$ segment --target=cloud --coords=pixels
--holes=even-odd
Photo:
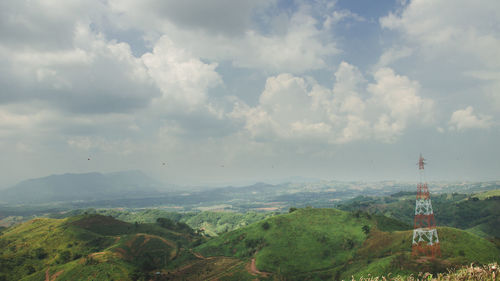
[[[165,1],[155,0],[149,0],[138,2],[130,0],[112,0],[108,2],[111,10],[126,28],[132,27],[146,30],[161,31],[165,32],[164,28],[172,23],[185,30],[200,30],[213,35],[240,36],[252,26],[252,18],[255,10],[266,7],[273,4],[275,0],[258,0],[254,1],[236,0],[216,0],[208,2],[191,0],[183,1],[169,0]]]
[[[433,100],[423,98],[418,95],[419,87],[418,83],[404,76],[396,75],[392,69],[382,68],[374,74],[374,82],[367,85],[366,81],[357,68],[343,61],[335,73],[336,81],[333,89],[324,88],[311,78],[294,76],[290,74],[281,74],[267,79],[266,86],[259,99],[259,104],[253,108],[239,103],[231,115],[235,118],[245,119],[245,128],[254,139],[261,141],[289,141],[303,143],[321,143],[340,144],[365,139],[374,139],[384,142],[394,142],[400,136],[410,123],[415,124],[428,124],[432,121],[433,111]]]
[[[5,89],[0,96],[0,102],[44,101],[49,106],[64,111],[79,113],[127,112],[147,106],[154,97],[159,95],[159,91],[153,84],[147,73],[147,69],[140,60],[132,55],[128,44],[108,40],[101,34],[96,34],[90,31],[88,26],[83,24],[75,24],[72,37],[72,47],[63,49],[43,50],[35,48],[26,48],[20,49],[3,46],[0,56],[5,65],[0,70],[1,74],[0,83]]]
[[[363,17],[359,15],[348,10],[340,10],[338,11],[334,11],[330,14],[326,16],[326,20],[324,21],[323,26],[326,28],[330,28],[336,24],[342,21],[344,21],[348,19],[351,19],[355,21],[362,22],[366,21],[367,20]]]
[[[469,106],[466,108],[461,110],[457,110],[452,113],[449,123],[449,129],[453,131],[464,131],[470,129],[485,129],[489,128],[493,125],[491,116],[479,115],[480,116],[475,115],[473,111],[473,107]]]
[[[466,52],[481,59],[485,63],[491,63],[498,66],[500,57],[497,51],[489,49],[498,44],[499,36],[498,30],[495,31],[494,26],[500,24],[500,20],[496,15],[500,7],[500,2],[493,0],[482,1],[481,5],[464,0],[455,1],[451,0],[428,1],[422,0],[413,0],[399,12],[395,13],[391,13],[387,16],[380,19],[382,27],[399,31],[410,41],[417,43],[424,47],[433,47],[437,48],[441,51],[447,50],[452,52],[457,51]],[[450,50],[449,46],[456,47]],[[493,62],[486,61],[493,59]],[[483,53],[477,51],[483,51]]]
[[[498,15],[500,8],[500,2],[493,0],[482,0],[480,4],[464,0],[439,0],[433,1],[413,0],[401,4],[401,6],[380,19],[380,26],[386,30],[394,31],[390,43],[374,68],[388,65],[403,73],[410,73],[420,81],[426,93],[432,94],[440,103],[439,111],[443,112],[440,127],[455,131],[466,131],[473,128],[488,128],[492,126],[492,120],[497,117],[500,107],[500,52],[498,46],[500,46],[500,19]],[[470,106],[457,111],[456,102]],[[473,108],[481,110],[485,115],[473,114]]]
[[[7,32],[0,39],[0,85],[0,104],[4,118],[0,124],[2,135],[43,134],[37,127],[43,127],[47,136],[60,134],[69,136],[100,135],[111,139],[133,133],[132,127],[146,134],[142,127],[148,128],[148,133],[163,126],[166,119],[182,127],[185,135],[189,135],[189,131],[200,132],[204,136],[226,134],[234,129],[231,124],[225,121],[220,106],[208,98],[208,90],[224,83],[216,70],[217,63],[207,63],[175,44],[166,36],[161,37],[152,45],[152,50],[139,57],[134,56],[128,43],[109,39],[105,32],[106,20],[114,17],[106,3],[99,1],[68,2],[48,1],[36,1],[31,4],[25,1],[2,2],[2,30]],[[197,125],[196,118],[204,120],[205,127]]]
[[[449,0],[430,1],[420,0],[413,0],[399,12],[390,14],[380,19],[381,26],[399,32],[407,42],[417,45],[422,53],[432,58],[448,58],[452,57],[460,60],[449,62],[465,68],[482,66],[489,69],[500,67],[500,53],[497,49],[500,43],[500,31],[494,27],[500,25],[500,20],[497,14],[500,9],[500,2],[493,0],[482,1],[480,5],[464,0],[455,1]]]
[[[477,3],[464,0],[439,0],[435,1],[413,0],[398,10],[380,19],[380,24],[384,28],[398,32],[402,40],[398,42],[399,48],[409,48],[413,50],[414,58],[413,68],[425,72],[432,77],[438,76],[452,80],[461,80],[473,78],[480,79],[485,97],[492,96],[495,100],[500,100],[498,76],[488,81],[468,74],[473,73],[498,73],[500,66],[500,30],[496,27],[500,26],[500,18],[497,14],[500,10],[500,2],[495,0],[487,0]],[[381,64],[389,58],[397,58],[391,49],[379,59]],[[497,93],[491,94],[491,88]],[[478,82],[473,80],[469,85]]]
[[[257,69],[275,73],[287,72],[302,73],[311,70],[325,68],[327,58],[340,53],[329,29],[323,25],[324,19],[313,16],[314,10],[310,5],[303,4],[291,12],[277,12],[276,1],[235,1],[219,0],[214,3],[206,4],[212,7],[197,18],[192,18],[204,4],[193,8],[194,1],[189,1],[185,4],[177,4],[169,5],[153,0],[138,4],[133,1],[111,1],[110,6],[113,13],[123,24],[120,28],[127,29],[133,27],[142,29],[146,36],[153,44],[163,34],[167,34],[174,44],[182,46],[195,56],[211,61],[230,61],[234,67]],[[176,9],[184,10],[191,7],[195,11],[188,13],[177,13]],[[159,11],[168,6],[169,12],[160,14]],[[325,14],[331,11],[320,11]],[[259,19],[260,23],[254,20]]]
[[[73,47],[73,36],[75,23],[89,24],[90,22],[99,23],[99,16],[107,9],[102,2],[93,0],[85,1],[52,1],[48,0],[30,1],[5,0],[0,3],[0,33],[2,36],[0,39],[1,44],[17,50],[30,49],[36,49],[42,51],[49,51],[57,49],[67,49]]]
[[[184,108],[201,107],[207,100],[207,90],[222,83],[222,79],[216,71],[217,63],[208,64],[204,63],[183,49],[176,47],[172,41],[167,36],[163,36],[155,45],[152,52],[144,54],[141,58],[147,68],[147,72],[162,91],[162,98],[165,102],[164,105],[175,111],[180,104]]]
[[[414,120],[424,124],[432,121],[433,115],[433,100],[423,98],[418,95],[420,86],[418,82],[411,80],[404,76],[396,75],[392,69],[388,68],[380,68],[374,75],[376,83],[368,85],[368,91],[372,94],[372,98],[369,100],[373,107],[380,108],[383,114],[379,116],[374,127],[377,138],[389,141],[393,141],[395,137],[399,136],[406,127],[409,121]]]
[[[412,55],[413,51],[411,48],[407,47],[392,47],[382,52],[384,53],[380,56],[379,60],[375,66],[375,70],[376,69],[384,67],[391,65],[394,62],[403,58],[408,57]]]

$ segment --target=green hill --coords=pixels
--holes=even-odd
[[[335,280],[357,278],[370,274],[374,276],[391,274],[406,276],[420,272],[445,272],[448,268],[464,264],[498,262],[500,251],[494,244],[469,232],[447,227],[438,228],[442,256],[435,260],[411,257],[411,241],[412,231],[409,225],[393,219],[358,211],[350,212],[333,209],[304,208],[286,214],[276,215],[210,239],[196,234],[184,223],[165,218],[159,218],[156,223],[131,223],[120,221],[110,216],[84,214],[62,219],[36,219],[4,230],[0,235],[0,280],[244,280]]]
[[[205,234],[212,236],[216,236],[221,233],[228,232],[275,215],[277,213],[266,213],[248,212],[244,213],[230,212],[216,212],[212,211],[194,212],[180,213],[156,209],[147,209],[136,211],[127,211],[112,209],[96,209],[91,208],[87,209],[82,209],[74,210],[63,213],[57,213],[49,215],[54,218],[64,218],[85,213],[92,214],[97,214],[111,216],[119,220],[127,222],[152,223],[156,222],[158,218],[167,218],[173,221],[185,223],[195,230],[203,230]]]
[[[454,228],[439,228],[442,252],[442,258],[432,262],[426,259],[416,260],[411,257],[411,239],[412,231],[397,221],[378,216],[373,216],[360,212],[351,213],[333,209],[317,209],[307,208],[298,210],[290,214],[276,216],[246,227],[222,235],[198,246],[195,250],[206,256],[230,256],[246,259],[255,257],[258,270],[273,273],[289,280],[344,279],[369,273],[382,275],[389,273],[409,274],[421,271],[429,271],[433,272],[444,271],[450,266],[475,262],[485,263],[498,260],[500,252],[491,242],[469,233]]]
[[[189,228],[183,231],[168,229],[156,224],[133,224],[120,221],[110,217],[98,215],[81,215],[64,219],[36,219],[6,230],[0,235],[0,280],[44,280],[46,276],[52,276],[57,275],[57,280],[86,280],[90,275],[96,280],[134,280],[140,277],[145,277],[152,269],[175,267],[177,263],[193,257],[186,249],[188,244],[195,239]]]
[[[432,204],[438,226],[448,226],[470,231],[472,233],[488,238],[500,238],[500,204],[500,191],[499,189],[471,195],[454,193],[450,194],[431,194]],[[415,193],[405,192],[400,192],[390,196],[380,197],[359,196],[346,202],[339,206],[339,209],[350,211],[362,210],[374,214],[379,214],[400,220],[409,224],[413,223],[414,215]]]

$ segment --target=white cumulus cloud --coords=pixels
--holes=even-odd
[[[474,128],[484,129],[491,128],[492,124],[491,116],[479,115],[475,115],[473,107],[469,106],[465,109],[457,110],[452,113],[449,123],[449,130],[464,131],[470,129],[476,129]]]
[[[332,89],[325,88],[312,79],[305,77],[300,77],[289,74],[281,74],[267,79],[266,86],[259,99],[259,103],[255,108],[239,104],[231,115],[235,118],[244,118],[246,129],[256,140],[268,141],[273,139],[304,142],[315,142],[336,144],[350,142],[363,139],[375,139],[385,142],[393,142],[402,134],[409,124],[427,124],[432,121],[433,111],[433,101],[418,95],[419,87],[418,83],[404,76],[396,75],[392,69],[384,68],[377,71],[374,76],[375,82],[368,84],[357,68],[343,61],[335,73],[336,83]]]

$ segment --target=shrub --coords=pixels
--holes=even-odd
[[[156,221],[161,227],[169,229],[174,229],[175,227],[175,222],[173,220],[166,218],[158,218]]]
[[[67,251],[60,252],[57,258],[57,263],[62,264],[69,262],[71,258],[71,252]]]
[[[368,234],[370,231],[370,227],[368,225],[364,225],[362,228],[363,232],[366,234]]]
[[[43,248],[36,248],[34,251],[34,257],[35,257],[40,260],[45,259],[47,256],[47,254]]]
[[[267,230],[270,228],[270,225],[267,221],[262,224],[262,229]]]

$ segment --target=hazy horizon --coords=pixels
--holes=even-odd
[[[72,173],[52,174],[35,178],[27,178],[13,184],[6,186],[0,186],[0,190],[12,188],[21,183],[28,181],[47,178],[55,176],[75,175],[98,174],[106,175],[121,174],[126,174],[132,172],[139,172],[149,177],[153,180],[164,186],[158,186],[160,191],[165,190],[166,191],[170,189],[175,190],[186,188],[203,188],[234,187],[240,187],[251,186],[257,184],[264,184],[277,185],[289,183],[294,184],[304,184],[325,182],[328,183],[336,182],[343,183],[353,183],[376,184],[387,182],[417,184],[421,179],[405,180],[386,179],[378,180],[359,180],[353,179],[349,180],[317,178],[311,178],[295,176],[284,178],[270,178],[258,180],[245,180],[221,182],[207,182],[196,184],[190,184],[176,183],[158,180],[157,178],[140,170],[128,170],[126,171],[115,171],[106,173],[102,173],[97,171],[90,171],[82,173]],[[448,184],[461,183],[495,182],[500,181],[499,179],[483,180],[461,180],[425,179],[426,182],[433,183],[444,183]]]

